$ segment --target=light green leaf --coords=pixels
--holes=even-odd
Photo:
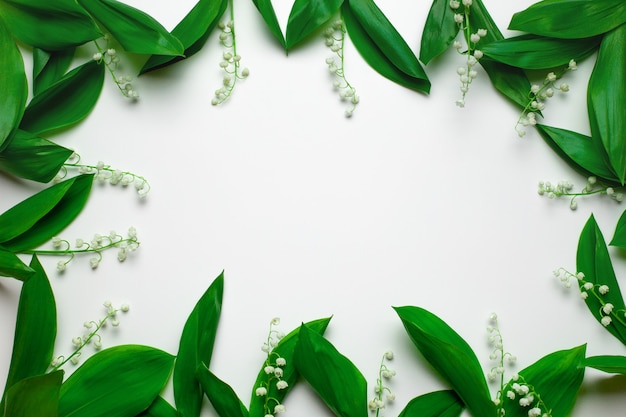
[[[145,410],[153,403],[168,380],[174,360],[174,356],[155,348],[138,345],[122,345],[103,350],[86,360],[68,379],[62,386],[59,401],[59,417],[134,417]]]
[[[21,259],[12,252],[8,251],[0,246],[0,276],[15,278],[22,281],[28,280],[34,274],[34,270],[21,261]]]
[[[449,390],[433,392],[419,396],[411,400],[401,412],[399,417],[459,417],[465,406],[462,401],[454,391]]]
[[[56,371],[49,374],[44,374],[26,378],[21,380],[15,384],[8,390],[6,404],[3,415],[7,417],[57,417],[58,400],[63,376],[63,371]]]
[[[588,357],[584,359],[583,365],[587,367],[594,368],[606,373],[626,375],[626,356],[614,356],[606,355],[604,356],[598,356]]]
[[[177,417],[178,415],[175,409],[165,400],[162,397],[158,396],[157,397],[148,409],[139,414],[137,417]]]
[[[18,125],[23,113],[27,95],[27,84],[23,61],[21,54],[11,34],[7,29],[4,21],[0,18],[0,50],[3,52],[0,55],[0,149],[2,149],[4,142]],[[2,8],[0,6],[0,16]]]
[[[433,0],[432,4],[423,29],[422,34],[419,59],[425,64],[428,64],[431,60],[444,52],[453,42],[459,31],[458,25],[454,20],[454,11],[450,8],[450,4],[449,0]]]
[[[231,387],[216,376],[203,363],[198,366],[196,376],[201,386],[203,391],[213,406],[218,416],[223,417],[248,417],[248,411]]]
[[[616,226],[615,232],[613,237],[610,243],[611,246],[615,246],[626,250],[626,211],[624,211],[620,217]]]
[[[291,50],[296,45],[305,39],[337,13],[344,0],[319,0],[315,1],[305,0],[295,0],[289,15],[286,31],[286,41],[285,45],[287,50]]]
[[[252,0],[257,9],[260,13],[271,32],[284,48],[286,45],[285,39],[276,16],[271,0]]]
[[[61,79],[68,69],[74,56],[75,50],[74,46],[63,50],[49,52],[38,48],[33,48],[33,95],[36,95]]]
[[[223,293],[224,277],[223,271],[213,282],[199,300],[189,316],[184,326],[180,340],[178,353],[173,375],[174,398],[177,409],[181,417],[196,417],[200,415],[203,393],[196,376],[197,367],[201,364],[210,364],[221,310]]]

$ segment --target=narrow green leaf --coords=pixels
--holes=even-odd
[[[257,9],[260,13],[270,31],[284,48],[286,47],[286,42],[275,13],[271,0],[252,0]]]
[[[8,235],[16,236],[3,241],[2,245],[7,249],[16,252],[25,252],[38,246],[55,236],[75,219],[85,205],[93,183],[93,174],[84,174],[64,181],[38,193],[15,206],[0,216],[0,235],[3,239]],[[13,220],[17,224],[10,224]]]
[[[509,24],[509,29],[522,31],[538,35],[567,39],[587,38],[605,33],[626,21],[626,4],[621,0],[544,0],[532,5],[523,11],[514,14]]]
[[[3,415],[7,417],[57,417],[59,394],[63,377],[63,371],[56,371],[49,374],[38,375],[20,380],[8,390],[6,405]]]
[[[577,271],[584,273],[584,280],[593,284],[595,288],[591,291],[585,290],[581,285],[580,290],[589,293],[585,301],[592,315],[600,322],[605,314],[602,310],[603,304],[608,303],[613,304],[615,312],[611,313],[613,320],[605,329],[626,345],[626,327],[622,322],[622,318],[614,315],[618,312],[626,309],[604,238],[592,214],[581,232],[576,257]],[[610,290],[604,295],[599,292],[600,285],[606,285]]]
[[[140,54],[180,56],[184,54],[184,49],[180,41],[172,35],[156,20],[144,12],[131,6],[115,0],[77,0],[78,4],[85,8],[93,17],[105,27],[122,46],[126,51]]]
[[[287,50],[290,50],[296,45],[302,41],[316,30],[338,12],[344,0],[320,0],[316,1],[304,0],[295,0],[289,15],[286,31],[286,41],[285,46]]]
[[[406,306],[404,307],[394,307],[402,322],[410,338],[425,358],[433,367],[451,386],[464,403],[470,413],[475,416],[495,416],[496,410],[493,402],[479,362],[471,348],[457,333],[438,317],[424,309],[417,307]]]
[[[212,373],[203,362],[198,367],[196,375],[204,393],[210,401],[219,417],[248,417],[248,411],[237,395],[231,387]]]
[[[626,23],[604,35],[598,54],[597,60],[589,80],[587,95],[588,110],[592,136],[600,138],[609,157],[610,162],[622,185],[626,182],[626,118],[624,112],[626,104]]]
[[[100,351],[90,358],[72,374],[62,386],[59,401],[59,417],[134,417],[145,410],[153,403],[168,380],[174,360],[174,356],[155,348],[138,345],[122,345]]]
[[[419,59],[425,64],[428,64],[431,60],[444,52],[453,42],[459,31],[458,25],[454,20],[454,13],[450,6],[449,0],[433,0],[432,4],[423,29],[422,34]]]
[[[416,91],[425,93],[429,93],[431,85],[427,77],[419,78],[407,74],[394,65],[378,46],[365,30],[351,10],[347,2],[342,7],[342,14],[347,31],[355,47],[367,63],[380,74],[392,81],[398,84]]]
[[[606,373],[626,375],[626,356],[611,356],[607,355],[605,356],[598,356],[588,357],[584,360],[583,365],[587,367],[594,368]]]
[[[615,246],[626,250],[626,211],[624,211],[620,217],[616,226],[615,232],[613,237],[610,243],[611,246]]]
[[[33,95],[37,95],[42,91],[46,89],[60,79],[61,79],[68,69],[74,56],[75,50],[74,46],[63,50],[49,52],[38,48],[33,48]]]
[[[563,129],[552,127],[545,125],[539,124],[535,126],[548,145],[571,166],[583,175],[588,176],[596,176],[603,179],[617,184],[619,181],[611,169],[608,163],[608,157],[603,147],[592,138],[588,136],[575,132]]]
[[[584,345],[572,349],[553,352],[518,373],[520,377],[517,381],[511,380],[504,389],[504,393],[511,391],[513,383],[530,385],[531,391],[536,392],[535,399],[540,396],[547,408],[544,412],[550,410],[552,416],[569,416],[573,408],[583,380],[585,370],[584,366],[586,346]],[[511,399],[504,395],[502,399],[505,412],[503,415],[517,417],[529,417],[528,408],[519,406],[519,398]],[[537,406],[536,402],[529,407]]]
[[[175,409],[165,400],[161,397],[157,396],[153,403],[148,408],[136,417],[177,417],[178,415]]]
[[[33,274],[34,270],[21,261],[21,259],[12,252],[8,251],[0,246],[0,276],[15,278],[22,281],[28,280]]]
[[[19,128],[34,134],[40,134],[72,125],[84,119],[94,107],[99,97],[104,81],[104,66],[93,60],[91,60],[72,70],[55,83],[34,97],[27,106]]]
[[[197,367],[201,364],[210,364],[221,310],[223,293],[224,276],[222,271],[199,300],[189,316],[184,326],[180,340],[178,353],[173,375],[174,398],[177,409],[181,417],[196,417],[200,415],[203,393],[196,376]]]
[[[199,0],[192,9],[171,32],[172,35],[179,39],[184,48],[184,56],[176,56],[152,55],[144,65],[140,71],[141,74],[167,66],[184,59],[188,58],[193,55],[201,49],[227,8],[228,0]]]
[[[449,390],[433,392],[419,396],[411,400],[401,412],[399,417],[459,417],[465,406],[462,401],[454,391]]]
[[[17,126],[22,116],[27,96],[27,84],[23,60],[20,52],[11,34],[7,29],[5,24],[0,17],[0,50],[3,52],[0,55],[0,150],[5,141]]]
[[[324,402],[333,412],[337,417],[367,417],[367,382],[361,373],[349,359],[337,351],[337,349],[321,335],[310,329],[304,323],[300,328],[298,339],[295,349],[294,356],[295,365],[298,372],[312,387]]]

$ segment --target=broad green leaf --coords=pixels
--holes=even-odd
[[[401,412],[399,417],[459,417],[465,406],[462,401],[454,391],[449,390],[433,392],[419,396],[411,400]]]
[[[417,307],[405,306],[403,307],[394,307],[402,322],[410,338],[425,358],[442,377],[447,381],[464,403],[470,414],[477,416],[492,417],[496,415],[496,410],[479,362],[469,345],[450,327],[438,317],[424,309]]]
[[[286,45],[285,39],[276,16],[271,0],[252,0],[257,9],[260,13],[271,32],[284,48]]]
[[[454,13],[450,6],[449,0],[433,0],[432,4],[423,29],[422,34],[419,59],[425,64],[428,64],[431,60],[444,52],[453,42],[459,31],[458,25],[454,20]]]
[[[34,97],[27,106],[19,128],[35,134],[40,134],[72,125],[84,119],[94,107],[101,92],[104,80],[104,66],[95,61],[91,60],[69,72],[58,81]]]
[[[610,162],[622,185],[626,182],[626,119],[624,111],[626,104],[626,23],[604,35],[598,54],[597,60],[589,80],[587,95],[588,110],[592,136],[600,138],[609,157]]]
[[[62,166],[73,153],[73,151],[48,140],[18,129],[13,136],[9,139],[8,144],[0,153],[0,170],[18,177],[35,181],[46,183],[52,180],[60,170]]]
[[[519,403],[519,397],[513,399],[507,398],[506,393],[512,389],[511,385],[514,383],[530,385],[531,391],[536,392],[535,399],[540,396],[547,408],[544,412],[551,410],[551,416],[567,416],[571,413],[584,377],[584,365],[586,346],[583,345],[572,349],[553,352],[518,373],[520,377],[517,381],[511,380],[504,389],[502,401],[506,417],[529,417],[528,409],[537,405],[536,401],[530,407],[521,407]]]
[[[376,44],[360,23],[349,7],[348,3],[344,3],[342,7],[342,15],[345,23],[346,29],[355,47],[367,63],[380,74],[392,81],[398,84],[416,91],[425,93],[429,93],[431,85],[426,75],[422,78],[410,76],[393,64],[390,60]]]
[[[549,37],[569,39],[587,38],[605,33],[626,21],[626,3],[621,0],[545,0],[534,4],[523,11],[514,14],[509,24],[509,29],[516,30]]]
[[[492,59],[514,67],[526,69],[548,69],[563,66],[567,66],[571,59],[578,62],[589,56],[598,48],[601,38],[597,37],[582,39],[558,39],[528,34],[500,40],[489,43],[479,48],[485,55]]]
[[[333,412],[338,417],[368,417],[367,402],[367,382],[361,373],[349,359],[337,351],[335,347],[321,335],[303,324],[300,328],[298,339],[295,349],[294,360],[297,371],[312,387],[324,402]]]
[[[59,417],[134,417],[145,410],[153,403],[168,380],[174,360],[174,356],[155,348],[138,345],[121,345],[100,351],[85,361],[67,380],[62,386],[59,401]]]
[[[619,183],[619,181],[611,169],[608,163],[608,157],[603,147],[590,137],[576,132],[539,124],[536,127],[539,133],[552,149],[577,171],[586,176],[596,176],[610,182]]]
[[[598,356],[588,357],[584,360],[583,365],[587,367],[594,368],[606,373],[619,374],[626,375],[626,356],[611,356],[607,355],[605,356]]]
[[[75,50],[74,46],[66,49],[51,52],[45,51],[39,48],[33,48],[33,96],[38,94],[62,78],[68,69],[74,56]]]
[[[93,175],[86,174],[74,177],[52,186],[23,201],[0,215],[0,238],[4,247],[10,251],[27,253],[27,250],[32,249],[51,239],[73,221],[85,205],[93,183]]]
[[[228,2],[227,0],[199,0],[192,9],[170,33],[178,39],[184,47],[184,56],[176,56],[152,55],[144,65],[140,71],[141,74],[166,66],[190,57],[201,49],[226,9]]]
[[[159,396],[157,396],[153,403],[148,408],[136,417],[177,417],[178,415],[176,411],[166,400]]]
[[[298,342],[298,336],[301,329],[298,327],[282,338],[279,342],[272,350],[272,356],[277,355],[286,360],[286,365],[282,367],[283,371],[283,375],[282,379],[288,384],[287,388],[280,390],[274,385],[269,386],[267,396],[273,398],[282,403],[286,396],[296,384],[298,380],[298,374],[295,367],[294,356],[294,349]],[[250,403],[250,417],[262,417],[266,415],[264,408],[264,398],[256,395],[255,391],[262,383],[267,381],[267,375],[264,370],[265,362],[260,369],[253,387]],[[305,323],[305,326],[312,331],[317,333],[323,335],[330,321],[330,318],[324,318]]]
[[[319,0],[315,1],[305,0],[295,0],[289,15],[286,31],[286,39],[285,46],[287,50],[290,50],[296,45],[302,41],[316,30],[338,12],[344,0]]]
[[[603,303],[609,303],[613,304],[615,312],[622,311],[626,309],[604,239],[593,215],[592,214],[584,227],[579,240],[576,259],[577,271],[584,273],[584,280],[595,285],[593,292],[589,291],[585,301],[592,315],[600,322],[604,314],[602,310]],[[626,345],[626,327],[617,320],[613,320],[605,329]],[[598,288],[601,285],[607,285],[609,289],[608,293],[601,295]],[[581,285],[581,292],[586,291]]]
[[[615,246],[626,250],[626,211],[624,211],[620,217],[616,226],[615,232],[613,237],[610,243],[611,246]]]
[[[248,417],[248,411],[232,388],[227,384],[216,376],[203,363],[198,366],[196,376],[201,386],[203,391],[213,406],[218,416],[223,417]]]
[[[0,246],[0,276],[5,277],[11,277],[23,281],[27,280],[34,274],[34,270],[21,261],[21,259],[12,252],[8,251]]]
[[[0,0],[0,15],[6,22],[11,33],[22,42],[28,45],[49,51],[60,50],[80,45],[98,38],[102,35],[96,24],[83,9],[71,0],[57,0],[53,1],[43,0]]]
[[[158,22],[146,13],[124,3],[113,0],[77,0],[78,4],[85,8],[96,20],[102,24],[122,46],[126,51],[140,54],[180,56],[184,54],[184,49],[180,41],[172,35]]]
[[[3,52],[0,55],[0,149],[2,149],[4,142],[18,125],[23,113],[27,95],[27,84],[23,60],[20,52],[11,34],[7,29],[2,19],[0,17],[0,50]]]
[[[56,371],[51,373],[26,378],[21,380],[12,386],[7,392],[6,405],[3,415],[7,417],[58,417],[58,408],[59,394],[63,378],[63,371]]]
[[[223,293],[224,277],[222,271],[199,300],[189,316],[184,326],[180,340],[178,353],[173,375],[173,382],[174,396],[176,407],[181,417],[196,417],[200,415],[203,393],[196,376],[197,367],[201,364],[210,364],[221,310]]]
[[[56,305],[53,293],[47,276],[37,257],[33,256],[30,265],[34,273],[23,285],[21,290],[18,308],[12,354],[3,397],[4,402],[7,390],[19,381],[46,372],[51,362],[52,358],[57,329],[56,312]]]

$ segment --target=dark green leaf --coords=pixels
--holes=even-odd
[[[285,45],[287,50],[291,49],[311,34],[338,12],[344,0],[319,0],[315,1],[305,0],[295,0],[289,15],[286,31],[286,41]]]
[[[161,397],[157,396],[153,403],[152,403],[148,409],[136,416],[138,417],[177,417],[178,415],[175,409],[165,400]]]
[[[248,411],[237,395],[231,387],[216,376],[203,363],[198,366],[196,376],[205,394],[213,406],[218,416],[223,417],[248,417]]]
[[[599,356],[587,357],[584,361],[583,366],[590,367],[602,371],[606,373],[619,374],[626,375],[626,357],[622,356],[610,356]]]
[[[416,91],[429,93],[431,84],[425,74],[423,78],[414,77],[405,73],[396,66],[390,60],[376,44],[356,18],[350,8],[347,2],[342,7],[342,13],[347,31],[354,45],[360,54],[371,67],[379,73],[390,80],[398,84]]]
[[[463,402],[454,391],[447,390],[445,391],[437,391],[422,395],[411,400],[401,412],[399,417],[459,417],[464,407]]]
[[[58,51],[48,52],[38,48],[33,48],[33,95],[36,95],[43,91],[63,77],[67,70],[74,56],[75,50],[74,46]]]
[[[140,71],[141,74],[169,65],[184,59],[188,58],[200,50],[224,13],[228,4],[227,0],[199,0],[192,9],[170,33],[180,40],[184,48],[184,57],[179,56],[175,57],[160,55],[154,55],[149,58]]]
[[[509,25],[509,29],[522,31],[538,35],[568,39],[587,38],[605,33],[626,21],[626,3],[621,0],[544,0],[532,5],[525,10],[514,14]]]
[[[23,379],[18,382],[9,389],[7,393],[6,404],[3,415],[7,417],[57,417],[59,394],[63,377],[63,371],[56,371],[49,374],[39,375]]]
[[[174,360],[174,356],[155,348],[138,345],[121,345],[98,352],[84,362],[68,379],[62,386],[59,401],[59,417],[134,417],[145,410],[153,403],[168,380]]]
[[[203,393],[196,376],[197,367],[201,364],[210,364],[222,305],[224,277],[222,272],[213,282],[199,300],[189,316],[184,326],[180,340],[178,353],[173,375],[174,396],[177,409],[181,417],[196,417],[200,415]]]
[[[71,178],[42,191],[18,204],[0,215],[0,239],[4,247],[15,252],[22,252],[36,247],[49,240],[71,223],[83,208],[89,195],[93,181],[93,175],[82,175]]]
[[[624,111],[626,107],[626,24],[618,27],[605,35],[601,43],[596,63],[590,77],[587,92],[587,99],[592,138],[600,138],[609,157],[610,162],[622,185],[626,182],[626,119]]]
[[[126,51],[140,54],[180,56],[184,54],[184,49],[180,41],[172,35],[158,22],[143,11],[115,0],[77,0],[93,17],[105,27],[122,46]]]
[[[0,246],[0,276],[7,277],[12,277],[22,281],[28,280],[34,274],[34,270],[21,261],[21,259],[12,252],[8,251]]]
[[[493,402],[479,362],[469,345],[451,328],[441,319],[428,311],[418,307],[404,306],[406,307],[394,307],[402,322],[410,338],[425,358],[433,367],[451,386],[462,400],[470,413],[475,416],[495,416],[496,410]]]
[[[101,92],[104,80],[104,66],[95,61],[91,60],[69,72],[58,81],[37,95],[29,102],[21,122],[20,128],[34,134],[41,134],[52,130],[70,126],[84,119],[94,107]]]
[[[613,237],[610,243],[611,246],[615,246],[626,250],[626,210],[620,217],[616,226],[615,232]]]
[[[324,402],[333,412],[337,417],[367,417],[367,382],[361,373],[349,359],[337,351],[337,349],[320,334],[308,328],[303,324],[300,328],[299,335],[294,354],[295,365],[298,372],[312,387]]]
[[[419,59],[425,64],[428,64],[431,60],[444,52],[453,42],[459,31],[458,25],[454,20],[454,13],[450,6],[449,0],[434,0],[428,13],[422,34]]]
[[[257,9],[260,13],[271,32],[278,40],[283,47],[286,47],[286,43],[281,29],[274,10],[271,0],[252,0],[255,5]]]

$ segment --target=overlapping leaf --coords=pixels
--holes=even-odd
[[[626,250],[626,210],[620,217],[616,226],[614,234],[612,239],[610,243],[611,246],[615,246]]]
[[[59,396],[63,375],[63,371],[56,371],[51,373],[39,375],[22,379],[10,388],[7,393],[6,405],[3,415],[7,417],[57,417]]]
[[[419,59],[425,64],[428,64],[431,60],[444,52],[453,42],[459,31],[458,25],[454,20],[454,11],[450,8],[450,4],[449,0],[433,0],[431,7],[427,16],[422,34]]]
[[[147,409],[136,417],[179,417],[176,411],[162,396],[158,396],[151,405]]]
[[[252,0],[254,4],[264,20],[269,29],[283,47],[286,47],[286,42],[274,10],[271,0]]]
[[[50,52],[37,48],[33,48],[33,96],[38,94],[59,80],[64,76],[68,69],[74,56],[75,50],[74,46],[69,48]]]
[[[2,18],[0,18],[0,55],[0,150],[5,142],[19,122],[22,116],[27,96],[27,84],[23,61],[21,54],[11,34],[7,29]]]
[[[33,275],[34,271],[27,265],[16,255],[12,252],[5,249],[0,246],[0,276],[5,277],[12,277],[22,281],[29,279]]]
[[[604,356],[597,356],[589,357],[585,358],[583,365],[587,367],[594,368],[606,373],[626,375],[626,357],[624,356],[602,355]]]
[[[316,1],[304,0],[295,0],[289,15],[286,31],[286,39],[285,46],[287,50],[291,49],[310,35],[333,16],[337,13],[344,0],[320,0]],[[267,11],[267,5],[265,10]]]
[[[454,391],[448,390],[437,391],[419,396],[411,400],[400,413],[399,417],[459,417],[465,407],[462,401]]]
[[[198,366],[196,376],[201,386],[203,391],[207,396],[211,402],[218,416],[225,417],[248,417],[249,414],[247,409],[230,386],[216,376],[203,363]]]

